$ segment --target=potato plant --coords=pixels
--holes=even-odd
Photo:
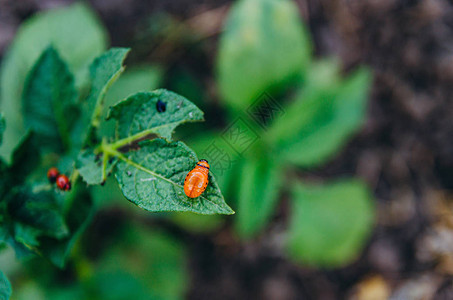
[[[102,115],[104,98],[109,88],[125,69],[123,62],[130,49],[112,48],[93,60],[89,68],[90,91],[86,97],[81,97],[75,85],[74,75],[54,47],[48,46],[41,54],[26,77],[22,94],[23,118],[27,132],[12,154],[11,164],[1,160],[1,180],[0,240],[12,246],[19,258],[35,253],[45,256],[58,266],[63,267],[69,252],[77,237],[86,226],[93,212],[89,185],[104,185],[109,174],[115,177],[125,197],[138,206],[151,212],[174,211],[189,211],[201,214],[234,214],[226,203],[213,176],[209,174],[209,183],[205,192],[197,198],[188,198],[183,191],[184,178],[198,161],[197,154],[181,141],[172,141],[172,133],[181,123],[203,121],[203,112],[187,99],[175,93],[163,89],[133,94],[111,107],[107,116]],[[71,191],[62,191],[47,181],[46,171],[54,165],[71,179]],[[116,122],[115,136],[100,136],[99,127],[110,120]],[[9,129],[2,115],[0,130],[1,135]]]

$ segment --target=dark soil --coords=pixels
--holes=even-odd
[[[229,226],[212,235],[194,236],[167,223],[158,224],[186,241],[190,250],[191,287],[187,297],[191,299],[331,299],[361,296],[360,291],[373,288],[366,279],[377,276],[382,279],[381,289],[390,288],[395,299],[410,299],[414,289],[421,299],[453,299],[453,245],[445,241],[453,236],[452,192],[453,188],[453,41],[453,4],[445,0],[379,0],[361,1],[357,0],[309,1],[297,0],[301,14],[309,26],[318,56],[333,55],[341,57],[346,72],[363,63],[374,70],[375,78],[369,105],[367,123],[361,131],[335,159],[322,168],[300,175],[325,179],[353,175],[364,178],[373,189],[377,201],[378,213],[377,226],[370,241],[361,258],[350,266],[332,271],[315,270],[294,265],[287,261],[273,245],[273,239],[282,232],[286,220],[278,216],[263,237],[242,245],[234,237]],[[201,33],[195,38],[182,39],[186,31],[177,31],[175,40],[155,33],[164,30],[148,28],[149,16],[161,11],[171,15],[170,26],[189,20],[203,12],[214,11],[214,18],[223,18],[230,1],[196,1],[92,0],[92,4],[108,28],[114,46],[138,46],[133,60],[163,61],[168,65],[170,77],[173,71],[184,68],[197,75],[204,88],[215,98],[217,92],[212,89],[214,60],[217,41],[218,24],[211,28],[197,28]],[[0,56],[13,36],[18,24],[36,11],[71,2],[52,0],[0,0]],[[96,229],[104,217],[110,214],[107,210],[97,217]],[[147,43],[156,47],[143,47]]]

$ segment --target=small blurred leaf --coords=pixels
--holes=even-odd
[[[0,299],[4,300],[8,300],[10,298],[12,291],[11,285],[9,281],[0,269]]]
[[[269,132],[272,142],[276,146],[279,158],[284,161],[306,167],[310,167],[321,163],[335,154],[360,127],[365,118],[367,98],[371,80],[370,71],[361,68],[340,84],[338,88],[321,90],[310,90],[310,93],[304,93],[288,108],[283,116],[275,121]]]
[[[294,186],[292,194],[292,202],[291,217],[288,234],[287,247],[288,254],[294,261],[316,266],[333,267],[345,265],[356,259],[372,229],[374,218],[374,208],[369,191],[362,182],[353,180],[346,180],[327,185],[317,186],[298,184]]]
[[[14,226],[14,237],[16,241],[25,245],[29,247],[35,247],[39,246],[39,243],[38,238],[40,234],[40,230],[30,226],[20,223],[15,223]]]
[[[267,132],[273,143],[281,143],[284,141],[296,140],[300,137],[295,133],[304,129],[304,127],[316,122],[317,118],[322,119],[323,114],[332,109],[331,103],[338,92],[338,88],[341,81],[339,63],[335,60],[325,59],[312,62],[308,68],[306,81],[302,90],[296,96],[293,102],[289,103],[284,109],[284,113],[276,118]],[[315,123],[310,129],[316,131]]]
[[[22,115],[21,102],[22,93],[26,76],[44,49],[50,45],[56,48],[62,57],[69,65],[72,72],[76,74],[76,82],[79,87],[88,77],[88,64],[107,47],[107,35],[106,31],[92,10],[85,3],[77,3],[64,8],[51,10],[37,14],[22,24],[13,42],[4,56],[0,72],[0,104],[8,122],[8,129],[5,133],[5,140],[1,153],[7,158],[19,139],[25,132]]]
[[[271,158],[265,157],[259,159],[250,159],[244,160],[240,176],[238,179],[239,183],[237,216],[236,221],[236,229],[240,236],[247,238],[256,234],[266,226],[275,209],[278,198],[278,193],[282,183],[282,170],[279,164]]]
[[[34,256],[35,254],[32,249],[28,247],[24,244],[21,242],[15,240],[15,237],[8,232],[2,236],[0,236],[3,240],[0,240],[1,241],[7,244],[14,250],[15,256],[18,260],[23,260],[28,259]]]
[[[152,300],[146,286],[140,279],[141,279],[132,272],[128,272],[117,267],[112,269],[101,266],[98,267],[95,275],[90,282],[93,286],[91,289],[93,294],[96,296],[91,299],[114,300],[137,299]],[[111,258],[117,260],[123,259],[128,254],[118,254]],[[125,269],[131,266],[124,265]],[[120,261],[119,264],[123,265]]]
[[[186,196],[183,189],[185,177],[194,167],[198,161],[194,152],[181,142],[169,143],[161,139],[156,139],[151,141],[146,141],[139,144],[140,149],[125,154],[126,156],[119,160],[114,172],[124,196],[132,202],[142,208],[152,212],[165,211],[190,211],[202,214],[230,214],[234,213],[225,202],[213,176],[209,173],[209,183],[204,193],[198,197],[193,199]]]
[[[73,78],[66,65],[61,59],[54,48],[47,48],[40,57],[34,66],[27,78],[22,99],[23,103],[24,115],[26,125],[34,131],[40,137],[40,145],[47,145],[54,149],[69,148],[69,128],[71,124],[68,124],[69,116],[74,108],[70,106],[75,102],[77,95],[73,82]]]
[[[195,105],[185,98],[177,94],[163,89],[159,89],[152,92],[137,93],[122,101],[111,108],[108,118],[113,118],[117,120],[117,134],[119,138],[124,138],[139,134],[143,136],[153,133],[158,135],[170,141],[174,129],[181,124],[187,122],[203,121],[203,112]],[[165,111],[158,111],[156,106],[158,101],[161,101],[165,107]]]
[[[275,88],[294,76],[299,75],[310,60],[311,47],[307,33],[300,19],[297,7],[292,1],[280,0],[242,0],[235,3],[231,10],[226,23],[225,30],[221,37],[217,63],[219,86],[221,94],[226,102],[236,108],[246,108],[261,94],[270,88]]]
[[[82,119],[85,131],[82,142],[86,144],[90,142],[94,134],[94,128],[99,127],[103,104],[104,99],[107,92],[110,87],[125,69],[123,63],[130,49],[124,48],[112,48],[94,60],[90,67],[90,74],[92,82],[91,90],[88,98],[84,106]]]

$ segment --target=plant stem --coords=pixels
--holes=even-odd
[[[121,147],[132,143],[153,133],[156,133],[156,129],[157,130],[164,127],[168,127],[174,125],[179,124],[179,122],[171,122],[162,125],[153,127],[135,134],[122,139],[118,140],[110,145],[112,148],[117,149]]]

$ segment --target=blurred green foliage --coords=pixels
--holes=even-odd
[[[12,151],[17,144],[18,139],[24,134],[26,129],[24,125],[22,112],[21,99],[25,81],[27,75],[44,49],[52,45],[68,64],[71,72],[75,74],[76,86],[81,87],[86,85],[88,78],[88,66],[90,62],[107,48],[107,32],[94,13],[86,4],[77,3],[66,8],[53,10],[37,14],[22,24],[14,40],[2,61],[0,73],[0,109],[5,115],[9,130],[5,132],[5,141],[0,150],[2,156],[8,160]]]
[[[266,227],[274,215],[283,191],[292,189],[296,179],[287,177],[295,167],[302,167],[306,170],[321,165],[334,157],[360,128],[365,118],[367,98],[371,81],[371,74],[366,68],[360,67],[344,78],[341,74],[340,66],[336,59],[314,59],[311,55],[311,44],[295,7],[290,1],[270,0],[261,1],[251,0],[241,0],[233,5],[222,35],[217,60],[219,89],[225,104],[232,111],[243,110],[229,115],[231,124],[235,122],[238,115],[247,126],[243,126],[244,135],[252,135],[257,131],[258,140],[240,155],[231,155],[222,147],[222,153],[233,160],[218,182],[229,182],[221,188],[231,203],[237,203],[236,231],[243,238],[251,238],[260,234]],[[340,263],[345,264],[356,258],[372,227],[372,209],[367,209],[372,201],[365,193],[357,193],[355,201],[364,204],[356,208],[356,214],[369,221],[353,223],[358,234],[347,247],[340,244],[334,223],[325,222],[322,233],[314,219],[323,220],[321,209],[312,211],[311,224],[305,224],[299,211],[292,209],[290,213],[293,220],[288,229],[292,237],[289,257],[296,261],[312,265],[334,266]],[[318,187],[320,202],[335,203],[336,196],[330,192],[330,183]],[[324,205],[323,209],[328,210],[332,216],[339,215],[339,222],[343,222],[341,205]],[[321,248],[319,240],[324,241],[335,254],[336,260],[330,258],[331,254]],[[350,191],[345,184],[336,189],[346,194]],[[312,248],[320,257],[298,254],[309,252]],[[216,141],[217,137],[203,142],[206,146]],[[294,193],[290,198],[291,203],[299,201]],[[256,119],[256,115],[266,118],[264,123]],[[334,241],[338,243],[335,247],[326,241]],[[224,138],[228,128],[218,136]],[[310,235],[306,235],[306,227],[311,229]],[[191,143],[195,149],[200,148]]]
[[[184,246],[165,234],[142,229],[137,226],[127,226],[117,238],[118,243],[108,249],[94,267],[91,287],[98,296],[97,299],[129,299],[133,297],[140,299],[181,299],[188,285],[188,279],[185,271],[186,261]]]
[[[238,196],[238,204],[237,209],[239,213],[237,218],[236,225],[237,232],[244,238],[251,237],[256,234],[257,229],[264,228],[275,210],[279,196],[279,192],[282,186],[284,174],[280,163],[271,156],[250,158],[245,160],[239,169],[237,198]]]
[[[254,102],[261,93],[270,88],[278,88],[281,83],[301,74],[310,60],[311,47],[306,30],[300,19],[297,7],[293,2],[284,0],[246,0],[236,2],[231,9],[220,42],[217,62],[219,90],[226,103],[235,109],[244,109]]]
[[[288,232],[287,247],[288,253],[297,261],[315,266],[331,267],[344,265],[357,256],[365,239],[369,234],[374,221],[374,209],[369,192],[362,182],[355,180],[343,180],[320,186],[309,184],[295,184],[292,188],[292,215]]]
[[[50,269],[42,260],[35,259],[25,263],[24,268],[25,277],[20,280],[14,294],[14,299],[56,300],[61,299],[100,299],[121,300],[134,298],[139,299],[182,299],[189,282],[187,271],[187,254],[183,244],[161,232],[147,230],[137,224],[131,223],[121,228],[111,242],[111,246],[101,250],[97,255],[99,259],[75,257],[73,267],[78,277],[76,281],[66,282],[61,280],[59,271]],[[49,270],[43,274],[43,270]]]

